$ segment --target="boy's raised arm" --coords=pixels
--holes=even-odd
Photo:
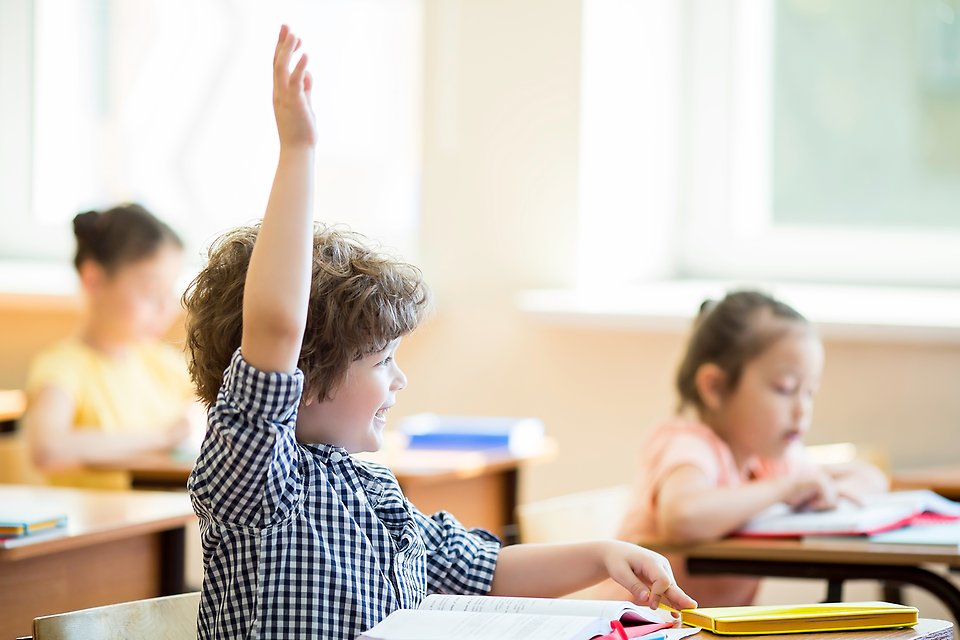
[[[244,289],[241,352],[248,363],[260,370],[293,372],[298,361],[306,319],[310,288],[313,240],[313,189],[314,153],[317,136],[315,121],[310,102],[312,79],[306,69],[307,55],[302,55],[294,68],[290,70],[291,57],[299,49],[300,41],[285,24],[281,29],[274,58],[273,81],[273,101],[280,146],[279,160],[265,215],[252,253]]]

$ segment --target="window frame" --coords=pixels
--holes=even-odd
[[[774,0],[723,0],[691,3],[690,22],[688,93],[685,101],[692,134],[686,152],[690,160],[685,178],[690,186],[681,219],[678,271],[684,275],[839,283],[948,286],[960,284],[960,230],[940,229],[843,228],[773,224],[771,206],[771,122]]]

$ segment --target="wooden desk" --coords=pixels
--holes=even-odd
[[[952,500],[960,500],[960,466],[942,466],[894,472],[892,476],[892,489],[930,489]]]
[[[42,534],[35,538],[0,541],[0,638],[31,635],[33,617],[125,601],[183,592],[184,542],[185,526],[196,521],[187,497],[184,493],[158,492],[118,492],[12,485],[0,485],[0,503],[9,506],[19,503],[48,506],[67,515],[68,523],[65,533],[53,536]]]
[[[797,634],[757,635],[747,637],[753,640],[896,640],[952,640],[953,624],[947,621],[921,618],[917,625],[911,628],[880,630],[845,631]],[[731,636],[716,635],[706,630],[687,637],[694,640],[722,640]]]
[[[920,566],[933,564],[955,569],[960,568],[960,547],[946,546],[869,543],[861,540],[841,541],[834,540],[762,539],[731,538],[716,542],[685,546],[671,545],[655,542],[641,542],[644,546],[661,553],[674,553],[686,556],[688,572],[692,575],[714,575],[718,574],[819,579],[828,580],[828,601],[842,601],[842,581],[859,579],[908,584],[925,589],[943,602],[956,621],[960,621],[960,589],[941,575]]]
[[[358,457],[385,465],[393,470],[405,494],[418,508],[427,513],[443,510],[451,511],[465,526],[485,528],[509,541],[515,537],[515,515],[518,497],[517,490],[519,470],[523,465],[555,455],[556,445],[554,441],[548,440],[543,450],[535,454],[523,456],[513,455],[504,450],[458,451],[413,450],[391,445],[376,453],[359,454]],[[101,465],[97,468],[128,471],[135,488],[184,488],[194,461],[163,454],[135,456],[117,464]]]

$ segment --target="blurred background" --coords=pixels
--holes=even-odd
[[[952,0],[518,0],[201,0],[0,0],[0,388],[22,388],[30,356],[73,330],[80,310],[72,268],[70,220],[76,212],[122,200],[142,201],[184,235],[194,270],[205,246],[221,230],[263,215],[277,152],[270,98],[272,50],[280,22],[294,24],[312,58],[319,129],[317,219],[345,224],[380,241],[422,267],[437,297],[434,313],[398,352],[410,383],[392,417],[422,412],[539,416],[559,446],[557,456],[524,470],[521,499],[531,500],[628,481],[633,475],[637,439],[675,408],[672,380],[691,319],[702,299],[740,285],[761,286],[782,296],[820,326],[828,355],[810,442],[849,441],[879,452],[891,469],[955,462],[960,454],[960,393],[960,3]],[[168,338],[182,340],[179,322]]]

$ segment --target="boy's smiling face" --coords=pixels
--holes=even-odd
[[[296,432],[298,440],[307,444],[328,444],[342,447],[353,453],[378,450],[381,446],[387,411],[396,403],[396,393],[406,386],[407,379],[395,360],[395,354],[400,342],[399,338],[390,342],[384,350],[363,357],[351,363],[344,379],[334,390],[331,398],[320,401],[315,399],[301,404],[298,414]]]

